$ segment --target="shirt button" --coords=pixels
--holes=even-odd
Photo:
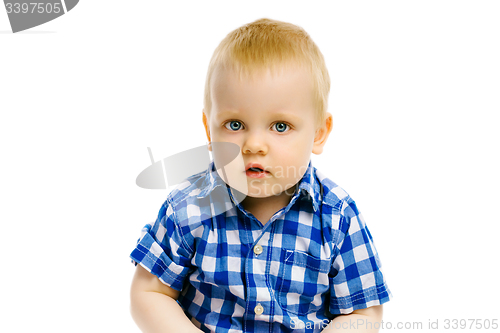
[[[262,246],[257,244],[257,245],[254,246],[254,253],[257,255],[261,254],[263,251],[263,250]]]
[[[261,315],[264,311],[264,309],[260,303],[258,303],[256,307],[254,309],[255,314],[257,315]]]

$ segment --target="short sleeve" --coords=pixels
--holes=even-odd
[[[148,224],[142,229],[140,237],[135,248],[130,255],[130,257],[135,265],[139,264],[148,271],[156,276],[165,284],[176,290],[181,291],[183,287],[184,281],[190,270],[191,265],[190,262],[191,253],[189,248],[184,242],[175,220],[175,215],[167,200],[161,208],[154,224]]]
[[[345,205],[340,221],[340,228],[344,237],[341,236],[336,245],[337,253],[333,261],[331,271],[330,310],[331,314],[347,314],[357,309],[362,309],[385,303],[392,297],[381,268],[381,263],[370,233],[354,202],[350,199]]]

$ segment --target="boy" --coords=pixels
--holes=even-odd
[[[262,19],[235,30],[224,39],[215,51],[209,67],[205,89],[203,121],[209,143],[225,142],[239,145],[241,163],[233,164],[229,173],[244,180],[244,186],[217,171],[213,161],[206,171],[193,176],[169,194],[154,225],[146,225],[131,258],[137,266],[131,289],[131,314],[143,332],[303,332],[337,331],[377,332],[382,315],[382,305],[392,297],[380,268],[380,262],[369,232],[352,199],[338,186],[313,167],[310,161],[311,153],[321,154],[332,127],[332,115],[326,112],[330,81],[322,54],[304,30],[291,24],[266,19]],[[224,212],[214,213],[214,207],[223,204]],[[235,198],[241,193],[246,195],[241,202]],[[227,200],[220,202],[225,193]]]

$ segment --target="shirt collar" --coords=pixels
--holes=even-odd
[[[316,177],[316,169],[312,165],[312,161],[310,161],[305,173],[299,183],[292,197],[291,202],[296,201],[295,197],[302,196],[312,203],[314,211],[318,210],[320,203],[322,199],[321,186]],[[217,187],[230,188],[220,177],[216,171],[215,166],[213,161],[211,161],[208,167],[201,186],[201,190],[197,197],[202,198],[207,196],[214,191]],[[229,191],[232,200],[233,194]]]
[[[197,196],[198,198],[202,198],[208,196],[215,188],[220,186],[223,187],[227,187],[227,184],[220,177],[216,171],[214,163],[214,161],[211,161],[208,167],[206,172],[205,177],[201,186],[202,190],[201,191]]]
[[[308,165],[307,169],[304,175],[300,181],[295,193],[294,196],[300,191],[299,195],[302,194],[306,198],[311,201],[314,211],[317,211],[322,200],[321,185],[318,181],[316,175],[316,169],[312,165],[312,161],[310,161]]]

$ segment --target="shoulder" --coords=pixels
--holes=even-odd
[[[331,221],[331,227],[345,233],[349,227],[351,219],[359,215],[359,212],[353,199],[345,190],[329,178],[322,172],[316,169],[315,172],[317,180],[319,181],[323,190],[322,204],[323,206],[323,218],[327,217],[327,220]]]
[[[208,171],[203,171],[187,178],[181,183],[177,185],[168,193],[166,201],[164,203],[164,208],[179,230],[183,237],[197,237],[201,235],[204,224],[211,223],[211,216],[210,195],[203,195],[211,184],[207,175]]]
[[[341,187],[334,182],[329,178],[321,171],[316,169],[316,176],[323,189],[323,194],[322,203],[327,205],[331,207],[336,211],[344,213],[350,214],[349,210],[350,205],[354,205],[354,201],[348,193]]]
[[[203,171],[187,178],[182,182],[171,189],[167,196],[167,202],[174,207],[177,206],[183,202],[188,202],[197,196],[201,191],[204,186],[207,171]]]

